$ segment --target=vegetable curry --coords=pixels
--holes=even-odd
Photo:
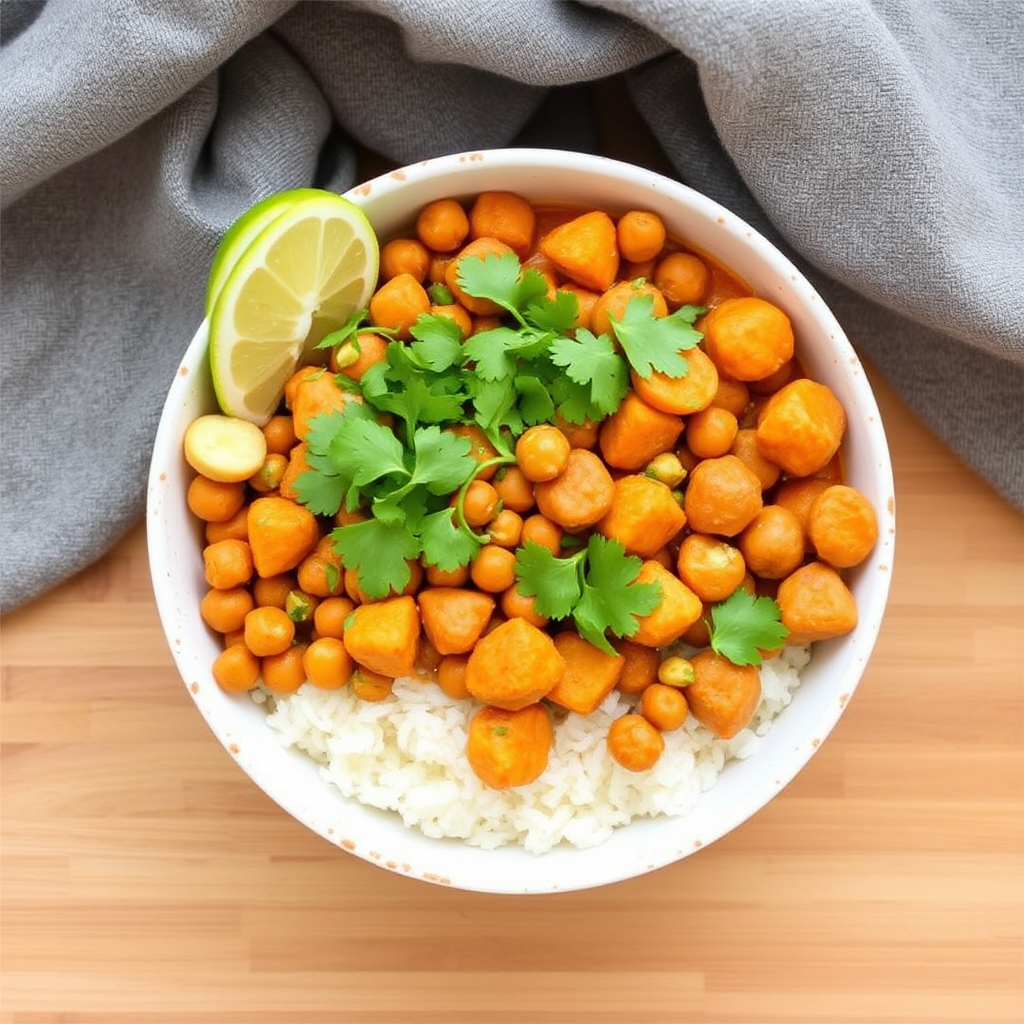
[[[197,471],[186,500],[205,530],[203,619],[224,638],[213,676],[228,691],[351,687],[364,700],[388,699],[393,679],[413,675],[455,699],[476,701],[465,755],[483,783],[496,788],[521,786],[542,775],[558,722],[567,714],[589,715],[616,687],[633,705],[606,737],[609,756],[631,771],[648,771],[663,753],[663,735],[693,717],[721,738],[732,737],[750,722],[761,698],[760,665],[787,644],[812,643],[852,631],[858,612],[843,574],[868,556],[878,533],[872,505],[842,479],[839,451],[845,426],[844,408],[828,388],[807,378],[796,358],[792,325],[784,311],[754,294],[720,265],[671,236],[660,217],[642,209],[622,213],[534,203],[510,192],[429,202],[406,234],[382,245],[379,283],[367,309],[320,342],[321,364],[302,366],[287,383],[279,410],[253,445],[252,424],[206,422],[185,435],[186,458]],[[224,456],[237,427],[242,458]]]

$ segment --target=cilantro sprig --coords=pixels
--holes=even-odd
[[[580,635],[606,653],[616,653],[608,638],[609,632],[620,638],[631,636],[639,629],[638,618],[653,611],[661,601],[661,588],[657,583],[636,583],[643,561],[637,556],[627,555],[621,543],[593,533],[585,546],[568,557],[557,557],[545,548],[531,541],[518,550],[515,567],[520,593],[534,597],[537,612],[551,619],[572,618]]]
[[[361,587],[372,598],[407,585],[410,559],[419,558],[448,571],[469,563],[487,536],[473,531],[462,516],[461,494],[481,468],[470,454],[470,442],[444,429],[455,424],[475,424],[483,430],[503,462],[512,462],[515,439],[528,427],[560,417],[570,423],[597,422],[614,413],[628,391],[631,369],[645,376],[655,370],[676,376],[686,373],[685,350],[701,339],[692,324],[700,308],[687,306],[668,317],[654,317],[651,298],[638,294],[612,324],[612,336],[574,327],[580,311],[577,296],[565,290],[549,297],[546,277],[510,253],[460,260],[458,284],[469,294],[495,302],[505,315],[502,324],[463,340],[455,322],[440,315],[424,314],[412,325],[410,341],[391,340],[384,359],[366,369],[357,383],[339,375],[339,384],[362,399],[348,403],[343,411],[315,417],[306,440],[308,469],[294,484],[299,501],[321,516],[362,509],[369,519],[334,529],[332,540],[345,565],[359,569]],[[525,573],[520,586],[537,586],[550,617],[572,617],[581,633],[604,649],[610,649],[606,634],[629,635],[636,629],[636,616],[645,614],[661,600],[658,587],[634,583],[641,564],[613,543],[597,537],[557,567],[537,565],[544,556],[528,550],[519,553]],[[360,311],[320,342],[318,348],[350,344],[358,350],[360,332],[394,333],[367,324],[367,311]],[[569,606],[550,581],[572,576]],[[389,416],[394,427],[381,423],[381,415]],[[436,299],[451,297],[435,289]]]
[[[783,647],[790,630],[780,622],[781,613],[778,603],[770,597],[753,595],[741,586],[726,599],[712,606],[709,627],[711,648],[737,665],[760,665],[763,659],[761,652]]]
[[[703,335],[693,327],[693,322],[704,311],[703,307],[684,305],[668,316],[658,317],[653,316],[654,300],[650,295],[638,294],[626,304],[622,317],[609,316],[616,339],[622,347],[631,366],[642,377],[647,378],[655,370],[672,377],[687,376],[688,364],[682,352],[697,346]]]
[[[383,597],[391,590],[402,590],[410,578],[408,560],[422,556],[429,563],[450,569],[469,562],[482,540],[458,522],[448,496],[461,490],[479,471],[479,463],[470,455],[470,441],[433,424],[416,426],[406,446],[391,428],[379,422],[365,404],[352,401],[342,410],[314,417],[306,440],[309,471],[299,474],[294,485],[299,501],[316,514],[333,515],[342,507],[349,511],[366,508],[371,518],[333,529],[331,539],[344,564],[359,570],[360,585],[369,597]]]

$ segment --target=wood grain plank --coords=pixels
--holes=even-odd
[[[842,721],[805,770],[763,811],[729,836],[681,864],[606,889],[526,898],[462,893],[401,877],[339,852],[287,817],[239,771],[196,713],[167,653],[150,591],[141,525],[97,566],[1,623],[0,793],[2,818],[0,1019],[7,1024],[255,1024],[379,1022],[665,1022],[835,1024],[1021,1024],[1024,1014],[1024,519],[945,451],[876,378],[896,466],[900,533],[890,609],[873,659]]]

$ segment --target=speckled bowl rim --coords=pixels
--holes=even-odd
[[[831,386],[845,406],[849,422],[843,456],[847,480],[868,495],[878,511],[880,534],[874,553],[849,576],[858,603],[859,623],[849,636],[818,645],[790,706],[778,717],[752,757],[727,764],[717,783],[684,818],[637,819],[599,846],[587,849],[561,848],[536,856],[514,846],[485,851],[454,840],[431,839],[404,825],[397,815],[362,806],[325,783],[309,758],[284,748],[264,720],[264,713],[249,697],[224,694],[213,681],[209,667],[220,646],[199,618],[198,603],[205,588],[200,555],[201,531],[188,512],[184,493],[191,474],[181,455],[184,428],[195,415],[215,408],[206,357],[207,323],[199,325],[170,387],[157,432],[148,483],[147,522],[149,560],[157,607],[172,655],[188,692],[216,738],[254,782],[284,810],[333,845],[386,869],[427,882],[480,892],[528,894],[586,889],[634,877],[688,857],[741,825],[780,792],[807,763],[836,724],[853,695],[874,648],[888,598],[895,547],[895,501],[890,457],[879,409],[860,362],[838,322],[807,279],[786,256],[742,219],[685,185],[648,170],[608,158],[562,151],[522,148],[446,155],[393,171],[350,189],[347,195],[362,206],[382,237],[407,226],[419,204],[445,195],[468,196],[487,189],[514,190],[535,199],[599,205],[619,214],[630,208],[654,209],[666,219],[670,232],[721,261],[760,294],[783,307],[793,320],[800,356],[809,374]]]

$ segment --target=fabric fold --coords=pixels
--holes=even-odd
[[[312,184],[344,191],[364,172],[452,152],[524,144],[635,155],[722,203],[780,244],[820,289],[853,340],[927,425],[1016,507],[1024,510],[1024,311],[1019,301],[1024,229],[1024,10],[1010,3],[914,5],[897,0],[777,4],[764,0],[615,0],[518,4],[488,0],[369,0],[338,3],[175,0],[49,0],[45,3],[8,0],[0,5],[0,428],[3,432],[4,485],[0,492],[0,608],[10,611],[99,558],[142,515],[150,450],[166,390],[200,319],[209,260],[221,234],[248,205],[277,190]]]

